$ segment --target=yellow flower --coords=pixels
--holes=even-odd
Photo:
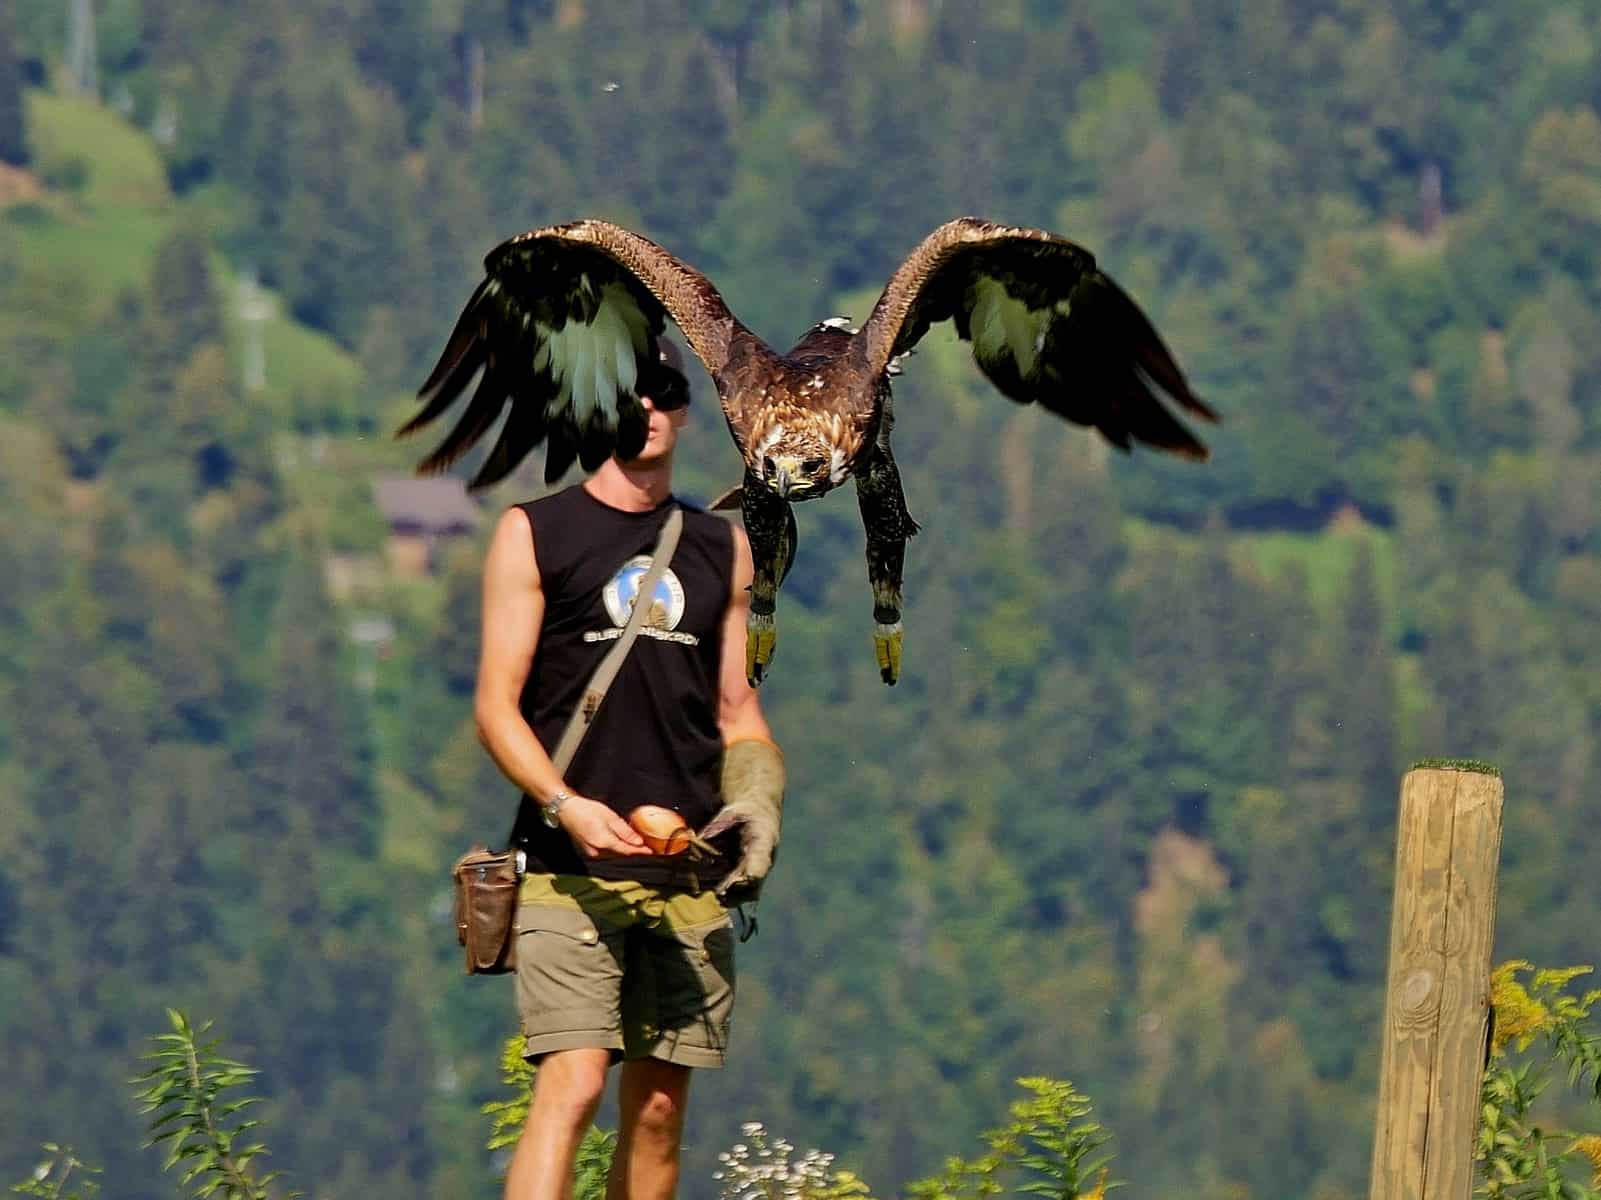
[[[1570,1149],[1584,1155],[1592,1165],[1592,1187],[1601,1188],[1601,1135],[1592,1134],[1582,1136],[1575,1141]]]
[[[1550,1023],[1551,1015],[1546,1005],[1534,999],[1517,978],[1518,972],[1529,969],[1530,963],[1514,959],[1494,969],[1491,984],[1494,1024],[1491,1049],[1497,1053],[1503,1052],[1507,1045],[1515,1041],[1520,1052]]]

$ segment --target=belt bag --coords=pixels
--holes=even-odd
[[[516,941],[515,916],[520,879],[526,862],[521,850],[492,851],[477,843],[452,868],[455,919],[458,941],[465,951],[465,967],[467,974],[501,974],[516,970]],[[675,507],[668,515],[652,555],[651,565],[638,584],[632,612],[621,636],[596,669],[553,754],[552,761],[558,774],[564,774],[652,608],[649,600],[671,561],[682,527],[682,511]]]
[[[522,851],[491,851],[481,844],[475,844],[453,867],[456,925],[459,943],[465,948],[466,971],[470,974],[501,974],[515,969],[515,933],[513,928],[522,856]]]

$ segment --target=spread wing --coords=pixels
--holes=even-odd
[[[869,370],[875,373],[892,367],[895,359],[911,350],[932,324],[952,318],[959,336],[972,344],[975,361],[995,386],[1018,403],[1038,402],[1065,419],[1099,429],[1108,440],[1126,450],[1136,441],[1192,458],[1205,459],[1209,451],[1173,415],[1163,397],[1199,418],[1216,422],[1217,414],[1195,396],[1155,329],[1129,296],[1097,268],[1091,252],[1049,232],[962,218],[943,225],[930,234],[895,272],[861,332]]]
[[[576,458],[590,471],[616,452],[630,458],[643,447],[649,421],[637,394],[649,392],[661,367],[656,343],[669,316],[713,375],[723,367],[736,323],[710,281],[650,240],[607,222],[586,220],[529,232],[500,244],[485,257],[487,275],[465,307],[434,369],[418,393],[423,407],[396,435],[408,435],[443,415],[478,375],[479,383],[457,422],[438,447],[419,464],[419,472],[443,471],[483,436],[510,405],[500,436],[470,486],[477,489],[500,480],[542,442],[547,443],[545,479],[557,480]]]

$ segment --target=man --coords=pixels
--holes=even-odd
[[[784,767],[742,661],[752,557],[743,530],[707,513],[686,507],[679,546],[653,597],[633,596],[669,510],[673,451],[687,418],[688,388],[674,352],[663,341],[662,368],[640,386],[650,425],[644,449],[631,461],[610,459],[581,485],[505,511],[494,534],[484,572],[482,649],[474,707],[481,740],[500,768],[524,792],[512,841],[529,855],[518,908],[517,995],[527,1054],[539,1063],[527,1123],[506,1177],[507,1200],[569,1200],[576,1150],[598,1107],[611,1063],[621,1059],[619,1138],[607,1193],[609,1200],[668,1200],[675,1190],[690,1070],[722,1065],[733,1001],[733,933],[727,904],[761,883],[778,840]],[[653,609],[567,772],[559,776],[549,755],[599,661],[621,632],[636,601]],[[718,859],[653,855],[625,818],[641,803],[675,808],[719,849]]]

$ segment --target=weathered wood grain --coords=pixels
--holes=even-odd
[[[1429,768],[1410,771],[1402,784],[1380,1078],[1370,1200],[1469,1200],[1472,1188],[1472,1150],[1489,1015],[1489,986],[1503,798],[1502,780],[1492,775],[1462,770]]]

